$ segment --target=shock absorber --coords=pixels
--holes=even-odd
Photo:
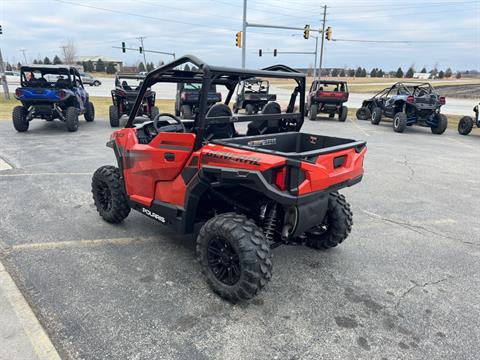
[[[274,242],[274,236],[276,228],[277,216],[277,203],[274,203],[271,207],[266,216],[265,219],[263,228],[266,239],[270,242]]]

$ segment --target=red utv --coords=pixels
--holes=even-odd
[[[328,114],[330,118],[334,118],[337,113],[339,122],[343,122],[347,119],[348,113],[348,108],[343,104],[348,101],[349,95],[347,81],[327,80],[313,80],[310,90],[307,97],[307,108],[304,114],[308,115],[310,120],[316,120],[318,114],[323,113]]]
[[[279,65],[260,70],[234,69],[207,65],[194,56],[186,56],[150,72],[146,77],[125,128],[115,131],[107,145],[113,149],[119,166],[103,166],[93,174],[92,187],[93,197],[98,213],[109,223],[121,223],[133,208],[164,225],[184,234],[200,229],[196,242],[196,255],[208,283],[217,294],[231,301],[250,299],[270,280],[272,268],[271,249],[281,244],[302,243],[317,249],[326,249],[336,246],[346,239],[352,229],[352,213],[345,197],[337,192],[342,188],[356,184],[362,179],[366,142],[299,132],[304,121],[305,75],[285,66]],[[161,113],[152,121],[134,125],[135,116],[146,90],[157,82],[195,83],[201,85],[198,115],[194,120],[182,120],[173,114]],[[252,77],[294,79],[297,85],[293,91],[285,113],[277,102],[271,102],[264,106],[260,114],[235,116],[228,105],[239,83]],[[208,90],[212,85],[225,86],[228,91],[225,102],[208,107]],[[196,72],[179,70],[187,62],[200,69]],[[246,133],[240,133],[234,128],[242,122],[248,123]],[[301,110],[295,113],[295,105]]]

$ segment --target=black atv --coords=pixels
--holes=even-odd
[[[347,119],[348,111],[348,107],[342,104],[348,101],[349,95],[347,83],[345,81],[323,80],[314,80],[308,94],[305,115],[308,115],[310,120],[315,120],[318,113],[327,113],[331,119],[338,113],[338,120],[343,122]]]
[[[201,85],[193,83],[177,83],[176,99],[175,106],[175,115],[183,119],[194,119],[199,110],[199,102]],[[207,105],[209,107],[217,103],[222,101],[221,93],[217,92],[216,85],[212,84],[208,90]]]
[[[233,112],[237,114],[240,109],[245,109],[246,113],[249,115],[255,114],[262,110],[267,103],[271,101],[276,101],[276,94],[269,94],[269,81],[254,78],[243,81],[237,88],[237,95],[235,103],[233,105]]]
[[[110,125],[117,128],[120,124],[120,118],[124,115],[129,115],[137,97],[142,83],[146,75],[123,73],[117,73],[115,80],[115,88],[111,92],[113,104],[110,106],[109,111]],[[155,105],[155,92],[149,88],[143,98],[142,105],[139,109],[137,115],[138,117],[145,116],[152,120],[159,114],[159,110]]]
[[[462,135],[468,135],[472,130],[474,125],[478,128],[480,128],[480,123],[479,108],[480,104],[474,107],[473,110],[475,114],[475,119],[469,116],[465,116],[460,119],[458,126],[458,132]]]
[[[357,110],[356,115],[357,120],[370,120],[374,108],[379,106],[384,100],[384,98],[389,91],[390,87],[384,89],[377,93],[372,97],[363,101],[362,103],[362,107]]]
[[[394,84],[386,92],[385,90],[371,102],[368,101],[364,102],[364,107],[370,106],[374,107],[371,113],[371,123],[377,125],[381,122],[382,117],[393,118],[393,130],[401,134],[407,126],[417,125],[425,127],[430,127],[433,134],[443,134],[448,126],[448,120],[446,116],[440,113],[441,106],[445,105],[445,97],[439,95],[429,83],[399,83]]]

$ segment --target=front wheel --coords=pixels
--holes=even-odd
[[[462,135],[467,135],[472,131],[473,125],[473,121],[472,117],[468,116],[465,116],[461,118],[458,125],[458,132]]]
[[[219,296],[233,302],[251,299],[264,287],[271,277],[272,266],[270,248],[266,239],[260,228],[251,220],[242,215],[234,213],[226,213],[217,216],[207,221],[200,231],[196,243],[196,255],[208,284]]]
[[[101,85],[102,84],[98,81],[96,81],[92,84],[95,86],[96,86],[96,87]]]
[[[393,121],[393,130],[398,133],[402,133],[405,129],[407,125],[407,118],[406,114],[402,112],[397,112],[399,113],[395,114]]]
[[[78,114],[78,110],[74,107],[69,107],[66,109],[65,116],[65,121],[67,129],[70,132],[74,132],[78,130],[79,123]]]
[[[305,244],[310,247],[317,249],[328,249],[336,246],[344,241],[348,236],[351,231],[353,223],[353,215],[349,205],[344,196],[335,191],[329,194],[328,209],[323,223],[307,231],[305,234],[306,239]]]
[[[367,120],[371,118],[371,112],[369,108],[367,107],[362,107],[357,110],[356,115],[357,120]]]
[[[86,111],[85,109],[84,117],[87,122],[91,122],[94,121],[95,115],[95,111],[94,106],[92,102],[88,101],[86,105]]]
[[[29,126],[29,122],[27,119],[27,110],[22,106],[16,106],[13,110],[12,115],[13,125],[15,129],[19,132],[24,132],[28,130]]]
[[[435,127],[431,127],[431,132],[434,134],[439,134],[437,135],[443,134],[446,130],[448,126],[448,118],[443,114],[436,114],[437,122],[437,126]]]
[[[309,119],[313,121],[316,120],[318,110],[318,106],[317,104],[313,104],[310,106],[309,115]]]
[[[371,115],[371,122],[373,125],[377,125],[381,122],[382,114],[382,109],[379,107],[375,107]]]
[[[92,192],[95,206],[101,217],[106,221],[112,223],[120,223],[129,215],[130,210],[124,190],[123,182],[122,182],[119,169],[113,166],[103,166],[98,169],[95,172],[92,179]]]
[[[339,112],[339,121],[341,122],[345,122],[347,118],[348,114],[348,107],[346,106],[342,106]]]
[[[109,110],[109,118],[111,127],[118,127],[119,125],[119,114],[117,106],[113,105],[110,105]]]

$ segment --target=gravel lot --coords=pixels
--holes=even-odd
[[[193,260],[193,237],[183,237],[169,233],[154,221],[133,212],[122,225],[116,226],[103,222],[94,209],[90,191],[90,177],[98,166],[115,163],[113,152],[104,146],[111,132],[106,119],[90,123],[82,122],[78,133],[67,133],[62,123],[34,120],[28,133],[16,133],[9,121],[0,121],[0,157],[15,168],[0,171],[0,245],[2,260],[45,327],[61,355],[68,359],[458,359],[477,359],[480,352],[480,237],[479,207],[480,169],[479,163],[480,135],[478,129],[465,138],[450,129],[442,136],[431,135],[429,128],[409,128],[402,134],[394,133],[389,122],[375,127],[368,122],[306,121],[302,131],[368,140],[364,180],[358,185],[343,191],[354,210],[354,229],[346,242],[337,248],[324,252],[298,246],[274,249],[273,279],[260,295],[249,303],[232,305],[213,295],[201,277],[199,266]]]

